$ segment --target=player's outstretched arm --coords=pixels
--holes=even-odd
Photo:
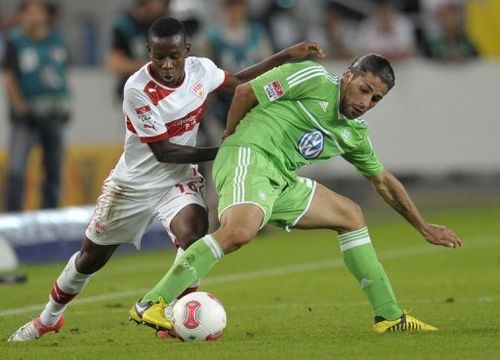
[[[243,83],[251,80],[261,74],[275,67],[283,64],[288,61],[301,59],[310,56],[315,56],[323,59],[325,55],[322,49],[318,43],[307,41],[303,41],[303,42],[293,45],[276,53],[262,61],[239,72],[233,76]]]
[[[326,56],[321,47],[318,43],[309,41],[303,41],[303,42],[293,45],[276,53],[260,62],[238,72],[232,75],[221,90],[232,94],[234,91],[237,85],[247,82],[273,68],[283,64],[288,61],[302,59],[309,56],[314,56],[319,58],[323,58]]]
[[[387,170],[383,170],[380,174],[368,178],[372,185],[380,196],[395,210],[407,220],[429,243],[453,248],[460,247],[462,244],[456,233],[452,230],[440,225],[430,224],[425,221],[411,199],[406,190],[399,180]]]

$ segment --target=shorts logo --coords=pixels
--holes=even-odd
[[[284,95],[284,91],[282,87],[280,82],[277,80],[274,81],[264,86],[264,90],[266,94],[270,101],[273,101],[279,98]]]
[[[316,129],[311,131],[303,133],[300,138],[298,145],[298,150],[305,158],[309,159],[313,159],[318,157],[321,153],[324,147],[324,137],[322,132]]]
[[[107,225],[95,219],[91,221],[88,227],[89,227],[89,230],[93,232],[96,236],[99,236],[103,234],[107,229]]]

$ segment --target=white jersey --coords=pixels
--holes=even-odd
[[[223,84],[226,78],[225,72],[217,67],[212,61],[206,58],[188,57],[185,61],[185,77],[182,83],[174,88],[170,88],[152,76],[150,62],[131,76],[125,84],[123,108],[127,130],[125,138],[124,150],[111,176],[116,183],[139,189],[152,189],[175,185],[194,165],[190,164],[175,164],[158,162],[147,143],[168,139],[171,143],[195,147],[197,134],[208,94]]]

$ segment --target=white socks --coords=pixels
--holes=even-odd
[[[56,323],[62,315],[67,305],[87,284],[93,274],[82,274],[77,271],[75,267],[75,260],[79,252],[76,252],[69,260],[66,266],[55,282],[49,296],[49,302],[47,303],[40,316],[41,322],[46,325],[52,325]]]

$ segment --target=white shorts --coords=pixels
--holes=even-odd
[[[92,217],[86,229],[86,237],[98,245],[109,245],[127,243],[133,243],[138,250],[140,248],[141,238],[148,226],[157,216],[175,244],[175,240],[170,230],[170,224],[173,218],[187,205],[196,204],[206,208],[204,197],[205,183],[203,177],[198,174],[184,177],[180,182],[173,186],[158,190],[139,190],[117,184],[109,177],[103,182],[102,193],[99,197]]]

